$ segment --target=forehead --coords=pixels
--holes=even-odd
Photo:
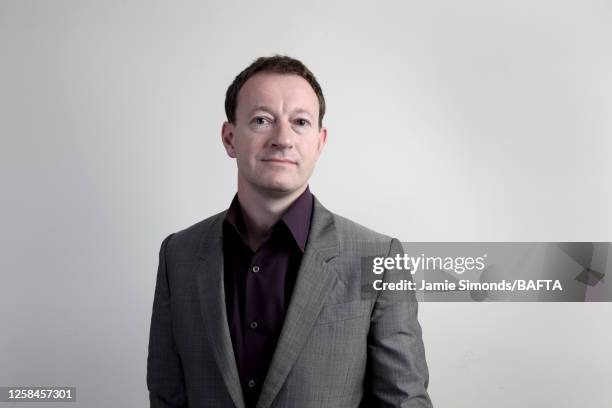
[[[236,111],[247,112],[254,107],[259,106],[267,106],[271,108],[284,110],[304,109],[311,112],[314,115],[318,114],[318,99],[312,87],[305,79],[298,75],[290,74],[264,73],[257,73],[248,79],[240,90],[237,99],[237,106]]]

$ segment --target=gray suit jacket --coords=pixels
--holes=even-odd
[[[361,261],[372,244],[384,250],[383,255],[393,256],[404,251],[398,241],[377,233],[330,212],[315,199],[310,233],[280,337],[256,408],[287,407],[432,407],[427,393],[428,373],[414,296],[398,300],[396,294],[380,291],[370,296],[362,290]],[[222,240],[222,223],[226,214],[222,212],[165,238],[161,246],[150,332],[147,378],[151,407],[228,407],[245,408],[228,327],[224,295]]]

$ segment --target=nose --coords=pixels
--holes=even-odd
[[[285,121],[279,120],[273,130],[270,142],[272,147],[279,149],[289,149],[293,147],[294,141],[294,135],[293,130],[289,123]]]

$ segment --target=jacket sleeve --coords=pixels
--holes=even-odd
[[[188,407],[187,402],[183,372],[179,354],[173,337],[172,326],[171,297],[167,270],[166,253],[169,241],[174,234],[170,234],[162,242],[159,254],[159,260],[153,305],[148,349],[147,370],[147,383],[151,408],[169,408]]]
[[[398,291],[386,290],[379,292],[372,312],[368,342],[368,378],[365,391],[370,401],[367,407],[400,407],[404,408],[433,407],[427,391],[429,377],[420,325],[417,319],[418,305],[414,291]],[[387,271],[383,274],[383,281],[388,282],[398,281],[402,279],[411,279],[410,273],[405,271]],[[392,239],[387,257],[394,257],[398,254],[403,255],[404,251],[398,239]]]

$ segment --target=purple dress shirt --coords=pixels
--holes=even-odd
[[[233,348],[244,397],[246,408],[255,407],[279,337],[309,233],[313,204],[313,196],[307,187],[304,193],[299,196],[270,230],[264,243],[254,253],[244,242],[245,225],[237,195],[233,198],[223,226],[224,276],[227,314]]]

